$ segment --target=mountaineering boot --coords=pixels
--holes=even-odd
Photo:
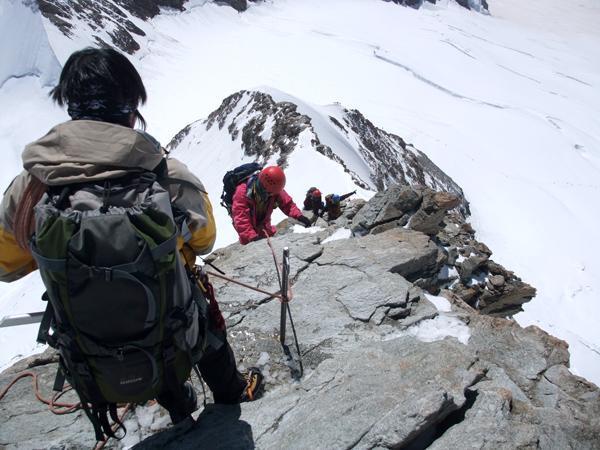
[[[252,401],[258,398],[262,394],[263,382],[264,378],[259,368],[251,367],[244,375],[246,379],[247,384],[244,390],[241,395],[240,399],[240,403]]]
[[[158,402],[168,411],[173,425],[175,425],[187,419],[197,408],[197,396],[191,384],[186,381],[181,388],[179,395],[175,395],[171,392],[163,394],[157,398]]]

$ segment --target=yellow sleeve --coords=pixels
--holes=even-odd
[[[0,226],[0,281],[9,282],[14,281],[33,271],[37,268],[33,258],[30,252],[20,247],[17,243],[13,235]]]
[[[0,281],[5,282],[15,281],[36,269],[36,265],[30,252],[26,249],[21,248],[17,243],[12,230],[12,225],[17,207],[26,185],[29,181],[29,176],[26,172],[22,172],[19,176],[16,177],[5,192],[0,205]]]
[[[185,212],[187,217],[187,225],[191,235],[187,237],[187,245],[193,250],[196,255],[209,254],[213,247],[216,239],[216,226],[211,203],[203,185],[199,179],[193,174],[189,170],[184,164],[174,158],[168,159],[169,176],[173,179],[180,179],[185,181],[185,183],[169,185],[169,189],[172,203],[181,211]]]
[[[216,239],[216,226],[213,214],[211,202],[206,194],[202,194],[204,206],[203,210],[203,220],[192,220],[192,224],[196,223],[194,229],[190,229],[192,235],[188,243],[194,250],[196,254],[208,254],[212,249]],[[192,219],[195,212],[191,212]]]

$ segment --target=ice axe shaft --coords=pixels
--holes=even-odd
[[[281,279],[281,291],[282,299],[281,304],[280,327],[280,341],[283,346],[285,344],[286,330],[286,317],[289,299],[288,297],[289,275],[290,270],[289,263],[289,248],[284,246],[283,253],[283,259]]]
[[[0,328],[4,328],[9,327],[23,325],[36,323],[40,323],[45,312],[34,312],[32,313],[27,313],[18,315],[6,316],[0,319]]]

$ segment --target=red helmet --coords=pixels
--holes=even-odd
[[[282,169],[278,166],[267,166],[259,173],[258,178],[261,185],[266,191],[272,194],[278,194],[282,191],[285,186],[286,182],[286,178],[284,173]]]
[[[316,189],[312,192],[312,196],[316,198],[322,197],[320,196],[322,195],[320,191],[321,190]]]

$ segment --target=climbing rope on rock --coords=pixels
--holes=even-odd
[[[39,389],[38,376],[35,372],[29,371],[25,371],[19,373],[11,380],[7,386],[0,391],[0,401],[4,399],[9,390],[20,380],[28,377],[32,377],[32,388],[36,398],[42,403],[48,405],[48,409],[54,414],[59,415],[71,414],[83,408],[81,402],[71,403],[66,403],[57,401],[64,395],[72,389],[71,385],[67,385],[60,391],[55,393],[49,400],[43,397]],[[94,450],[100,450],[105,447],[110,437],[96,443]],[[124,410],[119,417],[121,423],[131,408],[131,404],[124,405]],[[115,423],[113,426],[113,431],[117,431],[119,425]]]

